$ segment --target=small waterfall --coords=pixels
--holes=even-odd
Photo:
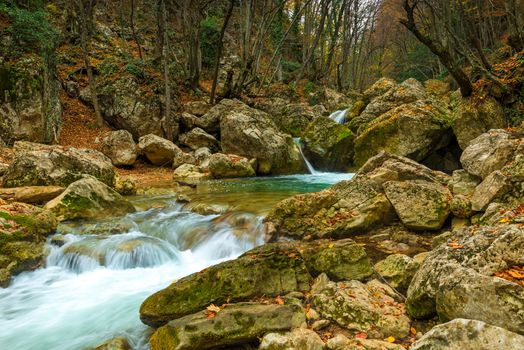
[[[338,110],[332,113],[329,117],[331,119],[335,121],[340,124],[344,124],[345,120],[346,112],[347,114],[347,109],[343,109],[345,110]]]
[[[298,147],[301,155],[308,169],[309,173],[315,175],[321,173],[317,171],[305,156],[303,152],[301,142],[301,138],[299,137],[295,137],[294,140]]]

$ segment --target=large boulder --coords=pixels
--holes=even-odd
[[[305,103],[294,103],[283,106],[278,112],[273,114],[268,112],[276,124],[282,132],[292,135],[294,137],[301,137],[303,133],[312,121],[321,116],[316,110]]]
[[[178,135],[178,124],[175,120],[174,116],[165,117],[160,95],[149,93],[140,88],[139,84],[135,78],[131,76],[125,76],[115,81],[106,79],[99,82],[98,99],[101,111],[104,118],[110,125],[116,129],[123,129],[128,131],[132,134],[134,139],[137,140],[141,137],[150,134],[154,134],[173,141]],[[87,103],[92,103],[89,89],[87,88],[80,92],[80,98]]]
[[[49,211],[28,204],[18,203],[5,204],[0,202],[0,287],[5,287],[9,284],[11,277],[21,272],[38,268],[42,266],[45,260],[45,256],[44,247],[46,236],[52,234],[56,229],[57,221],[54,215]]]
[[[447,175],[430,169],[407,158],[385,153],[381,153],[371,159],[363,166],[352,180],[342,181],[320,192],[297,195],[282,201],[265,217],[274,240],[283,237],[299,239],[324,238],[329,237],[335,238],[345,237],[375,229],[393,220],[396,216],[393,208],[384,191],[384,183],[391,181],[421,180],[440,185],[445,185],[451,178]]]
[[[346,127],[327,117],[319,117],[309,124],[302,137],[303,151],[308,160],[312,163],[315,168],[320,170],[345,171],[352,164],[354,136],[352,132]]]
[[[60,85],[55,75],[46,67],[46,63],[38,56],[25,55],[21,59],[10,62],[2,60],[0,64],[0,140],[7,145],[12,145],[15,141],[22,140],[45,143],[52,142],[60,133],[62,110],[61,104],[59,99]]]
[[[448,188],[438,183],[421,180],[412,180],[410,181],[392,181],[384,183],[384,188],[387,198],[392,204],[397,214],[401,221],[407,228],[415,230],[438,230],[442,227],[450,213],[450,204],[452,199],[452,195]]]
[[[132,134],[125,130],[120,130],[116,131],[113,131],[103,138],[101,149],[102,153],[109,157],[115,166],[130,166],[134,164],[138,154]]]
[[[183,107],[185,112],[198,117],[202,116],[208,112],[211,108],[212,106],[208,103],[204,101],[200,100],[196,100],[198,101],[190,101],[185,103]]]
[[[477,319],[519,333],[524,333],[524,287],[514,281],[497,277],[502,272],[513,267],[522,265],[524,253],[524,229],[519,225],[506,225],[491,227],[470,227],[454,232],[447,241],[430,252],[415,275],[409,287],[407,295],[407,310],[413,318],[427,318],[437,314],[442,321],[458,318]]]
[[[432,102],[425,100],[402,105],[388,111],[359,129],[358,135],[355,141],[355,164],[360,167],[371,157],[383,151],[411,158],[417,161],[421,161],[433,151],[446,146],[449,141],[448,136],[452,121],[451,116],[444,107],[438,106]]]
[[[40,204],[45,203],[61,194],[66,188],[59,186],[24,186],[26,187],[4,188],[0,188],[0,199],[10,202],[18,202],[32,204]]]
[[[247,158],[234,155],[228,155],[220,153],[216,153],[210,156],[208,167],[209,171],[213,177],[219,179],[224,178],[247,177],[254,176],[256,175],[255,171],[252,167],[249,160]]]
[[[210,179],[209,173],[204,173],[201,168],[193,164],[189,164],[185,163],[176,168],[173,173],[173,180],[178,181],[185,181],[183,182],[194,184],[204,180]]]
[[[426,94],[423,85],[415,79],[411,78],[400,84],[394,84],[389,88],[387,88],[390,84],[386,82],[384,84],[384,93],[372,99],[367,105],[360,115],[352,120],[349,124],[350,129],[356,132],[361,127],[390,110],[403,104],[411,103],[426,98]],[[377,88],[377,93],[383,91],[383,90]]]
[[[503,328],[491,325],[481,321],[458,318],[449,322],[442,324],[436,326],[426,333],[409,348],[412,350],[462,350],[468,349],[483,350],[515,350],[524,348],[524,336],[507,330]]]
[[[203,130],[203,129],[197,127],[186,133],[179,136],[179,140],[181,144],[186,146],[192,149],[192,150],[196,150],[203,147],[206,147],[213,151],[217,151],[219,147],[219,144],[216,138]]]
[[[258,162],[257,174],[274,174],[272,175],[302,172],[306,168],[298,148],[290,135],[281,133],[269,115],[262,111],[251,108],[238,101],[224,100],[220,102],[224,108],[220,118],[220,127],[222,151],[228,154],[235,154],[249,158],[256,158]]]
[[[134,211],[134,207],[117,192],[103,183],[92,177],[86,177],[70,184],[61,195],[50,201],[45,206],[46,209],[51,211],[61,220],[98,217],[102,216],[121,215]]]
[[[370,102],[375,98],[384,94],[392,88],[398,85],[394,80],[389,78],[383,77],[376,81],[373,85],[363,92],[363,97],[365,101]]]
[[[45,146],[31,143],[17,142],[15,145],[15,155],[14,159],[3,178],[3,187],[37,186],[45,186],[49,185],[66,186],[80,179],[85,175],[91,175],[107,185],[112,186],[115,178],[115,173],[110,159],[100,152],[94,150],[70,148],[67,149],[59,146]]]
[[[483,179],[496,170],[500,170],[504,166],[515,159],[519,146],[523,147],[520,153],[524,154],[524,134],[508,131],[501,129],[497,129],[484,133],[470,141],[469,146],[464,149],[461,158],[462,165],[467,172],[472,175],[477,176]]]
[[[261,338],[267,333],[287,331],[299,327],[301,323],[305,321],[305,316],[301,308],[293,305],[288,305],[249,303],[240,303],[238,304],[230,304],[211,312],[210,317],[203,311],[174,320],[157,330],[150,339],[151,350],[162,350],[166,349],[177,350],[202,350],[220,347],[224,347],[256,341]]]
[[[139,150],[144,154],[151,163],[158,166],[162,166],[164,165],[168,166],[172,165],[174,159],[177,154],[183,152],[174,143],[168,140],[153,134],[149,134],[140,138],[138,146]]]
[[[473,97],[460,98],[455,111],[455,120],[453,126],[453,130],[461,149],[465,150],[471,141],[480,135],[492,129],[501,129],[505,127],[506,123],[502,106],[493,97],[487,96],[483,98]]]
[[[369,282],[365,284],[355,280],[336,283],[328,280],[326,275],[321,275],[316,279],[311,291],[311,302],[317,312],[323,317],[333,320],[342,327],[351,331],[365,332],[372,338],[385,338],[389,336],[400,338],[407,336],[410,330],[410,321],[406,313],[405,305],[400,302],[400,298],[390,287],[375,280]]]
[[[156,327],[163,325],[169,321],[204,309],[211,304],[220,305],[224,303],[249,300],[261,296],[275,296],[279,294],[294,291],[308,291],[311,277],[307,270],[306,265],[297,249],[286,247],[282,247],[273,244],[257,248],[246,253],[235,260],[224,262],[183,278],[147,298],[140,307],[140,318],[145,324]]]

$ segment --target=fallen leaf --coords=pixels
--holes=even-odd
[[[280,305],[284,305],[284,301],[282,297],[280,295],[275,298],[275,302]]]
[[[354,335],[355,340],[356,339],[367,339],[368,336],[367,333],[363,332],[359,332]]]
[[[392,336],[390,336],[386,338],[386,341],[390,343],[394,343],[396,339]]]

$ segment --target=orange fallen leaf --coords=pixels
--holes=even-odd
[[[368,336],[367,333],[363,332],[359,332],[354,335],[355,340],[356,339],[367,339]]]
[[[280,305],[284,305],[284,301],[282,297],[280,295],[275,298],[275,302]]]
[[[453,249],[463,249],[464,247],[463,245],[459,245],[456,241],[451,241],[453,242],[448,243],[448,246],[452,248]]]

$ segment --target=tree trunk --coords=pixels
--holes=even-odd
[[[135,14],[134,16],[135,8],[135,0],[131,0],[130,24],[132,32],[133,38],[137,46],[139,57],[142,61],[143,58],[142,53],[142,49],[138,39],[138,34],[137,36],[134,20]]]

